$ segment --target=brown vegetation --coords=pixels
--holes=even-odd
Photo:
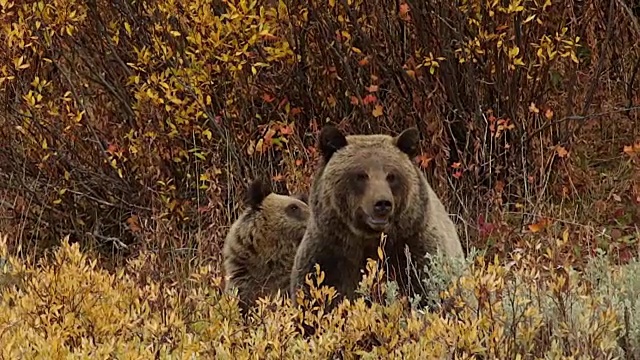
[[[194,0],[92,1],[66,0],[0,1],[0,39],[6,50],[0,52],[0,231],[8,235],[7,252],[26,260],[39,258],[66,236],[110,270],[127,267],[127,260],[136,260],[136,274],[112,286],[119,291],[139,285],[140,297],[160,293],[155,287],[145,291],[143,278],[161,288],[176,289],[170,302],[157,298],[147,311],[179,307],[191,286],[186,279],[204,265],[219,275],[222,239],[237,214],[247,181],[264,175],[293,192],[306,191],[317,156],[315,142],[318,129],[329,119],[347,133],[394,133],[413,125],[423,133],[422,152],[418,157],[436,191],[456,218],[464,248],[480,247],[507,264],[522,253],[538,272],[587,267],[589,257],[602,249],[614,264],[623,264],[638,253],[640,213],[640,7],[631,0],[550,1],[540,0],[479,1],[355,0],[297,1]],[[372,351],[380,343],[431,341],[442,334],[416,341],[425,320],[410,319],[397,337],[374,340],[369,335],[389,324],[387,311],[400,311],[400,306],[379,310],[376,326],[361,323],[372,315],[359,307],[350,320],[320,320],[355,325],[315,335],[330,354],[350,358],[355,350]],[[274,319],[296,318],[292,310],[278,310],[267,317],[265,340],[288,333],[290,322],[276,323]],[[482,318],[463,325],[448,320],[433,328],[498,333],[491,318]],[[525,355],[533,344],[546,344],[537,349],[553,349],[553,331],[540,327],[519,345]],[[502,349],[504,342],[457,344],[469,354],[497,355],[481,349]],[[574,340],[561,328],[566,345],[578,350],[610,335]],[[241,334],[228,329],[199,338],[242,342]],[[150,340],[136,332],[121,332],[131,348]],[[631,350],[633,318],[617,342]],[[235,356],[261,351],[246,344],[243,350],[214,350]],[[11,301],[21,301],[19,291],[2,302],[1,310],[11,315]],[[65,285],[33,285],[29,296]],[[78,333],[71,344],[89,349],[81,340],[96,334]],[[40,320],[20,324],[20,329],[37,328]],[[539,291],[570,291],[541,284]],[[285,346],[287,339],[281,339],[263,346]],[[20,305],[36,318],[41,310]],[[185,336],[179,326],[165,334]],[[144,328],[159,330],[155,319]],[[575,350],[574,355],[603,355]],[[613,324],[607,312],[601,323]],[[344,346],[334,341],[336,337],[347,339]],[[121,324],[134,324],[128,317]]]

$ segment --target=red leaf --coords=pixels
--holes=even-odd
[[[109,144],[107,150],[106,150],[108,153],[113,155],[117,150],[118,149],[117,145],[113,144]]]
[[[287,125],[280,127],[280,133],[283,135],[289,135],[293,134],[293,126]]]
[[[365,105],[377,102],[377,99],[375,95],[369,94],[363,99],[363,102]]]
[[[270,94],[266,93],[265,92],[262,96],[262,98],[265,102],[270,103],[274,101],[275,99],[275,97]]]

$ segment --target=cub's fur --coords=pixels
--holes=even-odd
[[[305,200],[307,195],[290,196],[273,193],[269,184],[261,180],[255,180],[249,185],[246,201],[248,206],[232,225],[223,245],[223,265],[225,274],[228,278],[225,289],[237,288],[243,311],[252,305],[257,298],[267,295],[274,295],[279,289],[283,295],[288,293],[291,269],[296,250],[304,234],[310,210]]]
[[[304,237],[297,251],[291,274],[291,294],[304,284],[305,274],[314,272],[314,266],[317,262],[325,273],[323,284],[335,287],[340,296],[352,298],[368,258],[376,259],[381,232],[388,235],[384,248],[390,267],[387,272],[394,277],[405,295],[422,288],[415,271],[421,274],[426,263],[425,254],[435,252],[438,247],[448,256],[464,256],[457,232],[443,205],[420,170],[411,160],[418,154],[419,138],[418,129],[409,128],[396,137],[381,134],[346,136],[334,126],[325,126],[320,133],[319,146],[322,156],[321,164],[315,175],[309,195],[311,214]],[[411,265],[408,271],[405,247],[409,249]]]

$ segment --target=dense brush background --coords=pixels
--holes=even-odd
[[[361,358],[373,356],[437,357],[454,353],[460,358],[556,356],[640,358],[640,317],[634,313],[640,285],[635,258],[639,251],[640,191],[640,4],[633,0],[464,0],[460,1],[268,0],[90,0],[0,1],[0,111],[0,234],[5,234],[0,282],[5,294],[0,307],[0,352],[5,358],[75,356],[147,357],[194,354],[219,358],[244,356]],[[234,300],[221,295],[220,256],[223,237],[241,208],[247,183],[258,176],[272,179],[278,190],[307,191],[318,155],[315,147],[318,130],[328,121],[349,133],[396,133],[416,125],[422,132],[422,154],[416,159],[454,217],[465,249],[480,248],[485,255],[468,261],[476,265],[459,280],[455,316],[449,310],[422,315],[390,300],[389,307],[366,308],[361,304],[346,304],[343,310],[314,320],[321,331],[308,340],[293,330],[303,314],[285,304],[256,315],[250,323],[240,322]],[[502,291],[519,300],[494,299]],[[530,293],[517,290],[520,279]],[[516,303],[527,308],[517,316]]]

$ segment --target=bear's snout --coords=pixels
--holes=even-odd
[[[385,231],[390,223],[390,218],[394,209],[393,201],[384,197],[375,199],[367,208],[369,209],[363,212],[365,222],[370,229],[376,232]]]
[[[393,209],[393,205],[391,201],[387,200],[378,200],[374,205],[374,209],[373,213],[376,218],[385,218],[390,214]]]

